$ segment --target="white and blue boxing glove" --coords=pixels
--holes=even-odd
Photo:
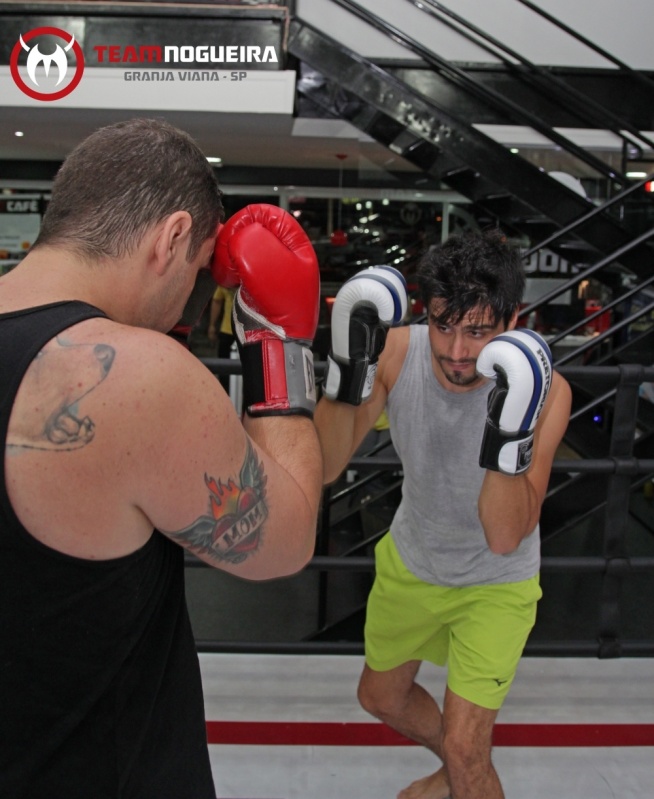
[[[385,345],[388,328],[402,321],[406,313],[408,305],[406,282],[399,271],[389,266],[375,266],[361,271],[345,282],[338,292],[333,305],[331,321],[331,346],[323,386],[323,393],[326,397],[353,405],[359,405],[370,397],[375,378],[379,357]]]
[[[480,452],[480,467],[516,476],[526,471],[531,463],[535,425],[545,403],[552,382],[552,358],[550,350],[544,339],[532,330],[518,329],[502,333],[490,341],[482,350],[477,360],[476,368],[479,373],[496,381],[496,385],[489,395],[487,420]]]

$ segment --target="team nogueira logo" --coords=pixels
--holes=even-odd
[[[81,47],[73,35],[61,29],[53,27],[39,27],[20,35],[12,51],[10,58],[10,71],[15,84],[27,96],[40,101],[51,101],[60,99],[68,95],[78,86],[84,72],[84,55]],[[69,63],[69,56],[72,52],[76,63],[70,78],[72,67]],[[21,72],[20,66],[25,67]]]

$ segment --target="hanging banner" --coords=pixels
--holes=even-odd
[[[47,17],[0,18],[3,30],[0,40],[0,105],[17,107],[53,105],[66,108],[202,111],[215,112],[293,114],[295,94],[295,70],[285,70],[283,42],[284,18],[270,11],[271,19],[235,19],[213,18],[188,20],[130,17],[128,21],[114,18],[55,16]]]

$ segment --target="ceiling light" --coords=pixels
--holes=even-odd
[[[207,157],[207,161],[211,164],[216,165],[222,165],[222,158],[220,157]]]
[[[13,134],[17,137],[22,137],[24,136],[24,132],[22,131],[15,131],[15,134]]]
[[[631,172],[627,172],[626,175],[627,178],[645,178],[647,175],[647,173],[643,171],[635,171]]]
[[[509,149],[512,154],[518,154],[519,152],[519,148],[513,147]]]

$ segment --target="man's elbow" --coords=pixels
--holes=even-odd
[[[535,530],[538,523],[538,514],[530,514],[524,520],[514,519],[488,519],[480,512],[480,519],[488,547],[493,554],[500,555],[508,555],[517,550],[523,540]]]
[[[298,571],[303,570],[308,564],[314,556],[316,543],[316,525],[314,524],[305,537],[304,542],[304,546],[300,549],[299,556],[299,562]]]
[[[517,550],[522,539],[515,539],[507,537],[504,538],[487,540],[491,552],[496,555],[509,555]]]
[[[484,531],[487,543],[491,552],[496,555],[508,555],[516,551],[524,537],[528,534],[527,530],[520,527],[511,527],[504,524],[495,528],[485,526]]]
[[[304,570],[311,560],[315,552],[316,538],[316,529],[314,525],[296,544],[291,554],[290,551],[286,560],[282,568],[275,576],[284,577],[289,577],[297,574]]]
[[[311,510],[307,509],[306,513],[298,514],[298,518],[294,542],[292,559],[294,567],[293,574],[301,571],[311,560],[315,552],[318,524],[318,507]]]
[[[345,468],[339,468],[329,469],[325,466],[323,477],[323,486],[328,487],[336,483],[343,473]]]

